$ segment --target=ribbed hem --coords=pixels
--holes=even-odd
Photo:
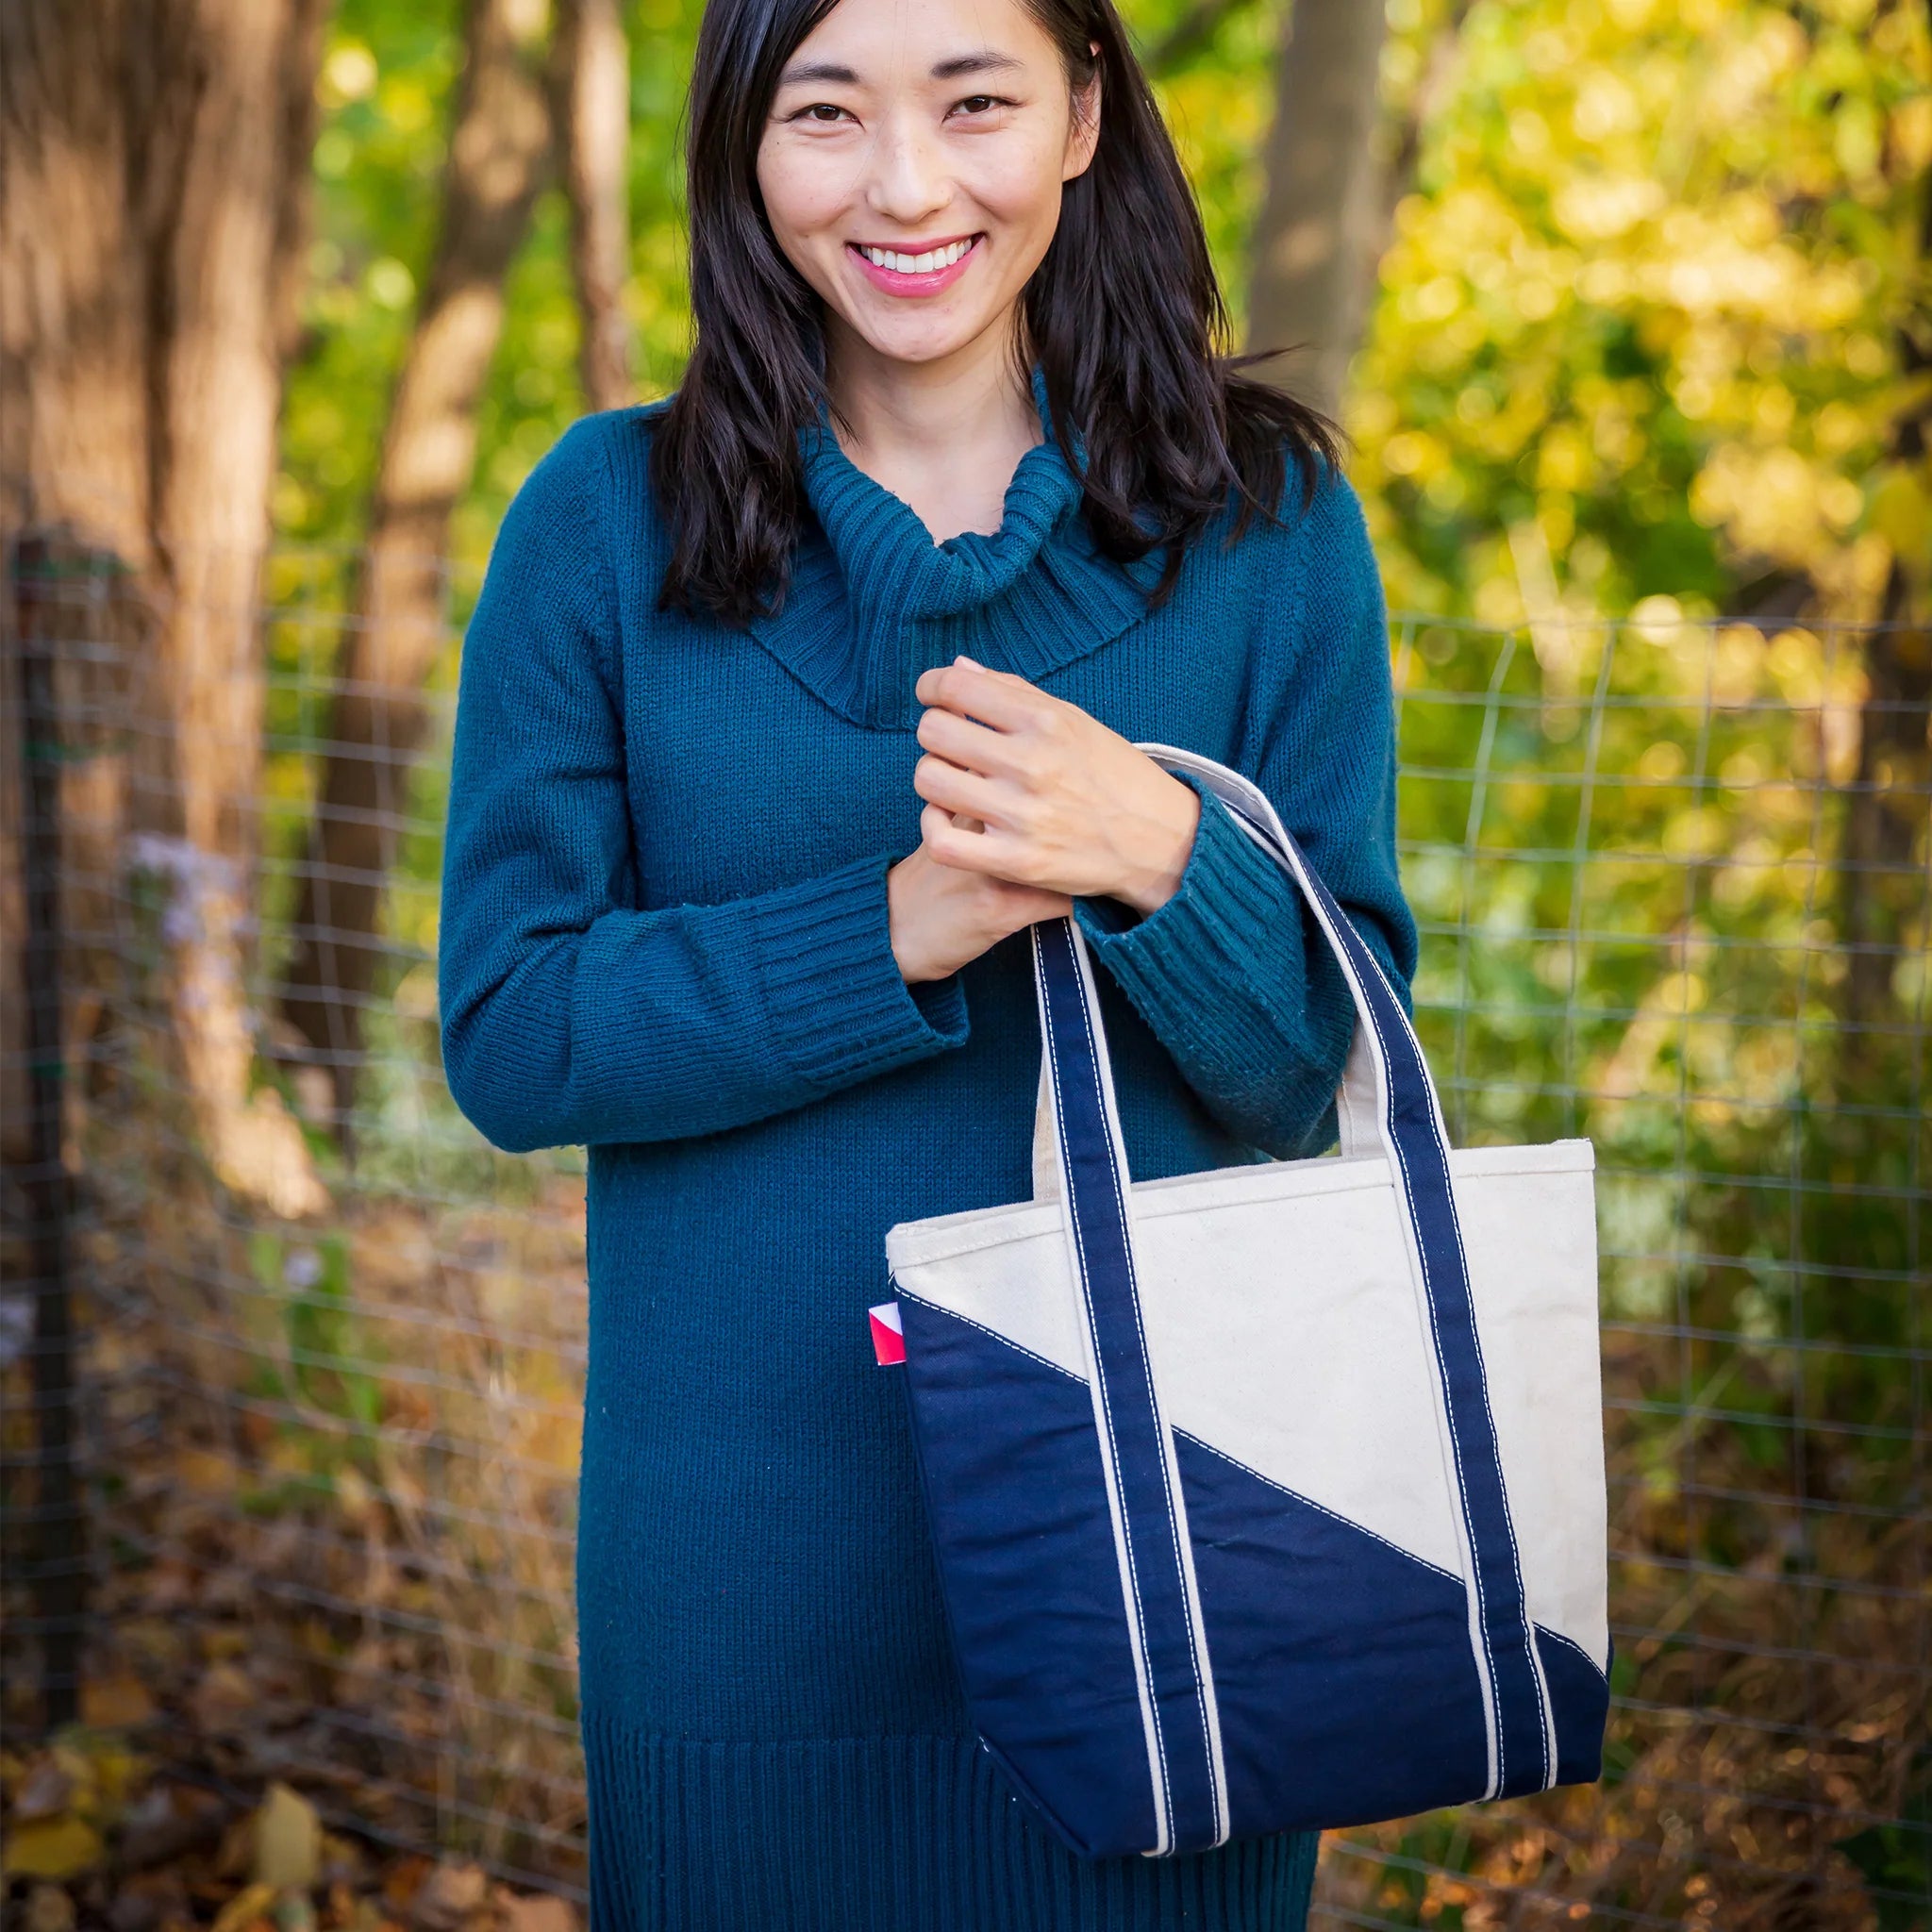
[[[591,1932],[1302,1932],[1319,1842],[1313,1835],[1283,1834],[1238,1841],[1213,1852],[1179,1858],[1082,1859],[1061,1846],[1009,1790],[975,1740],[928,1737],[729,1743],[647,1737],[587,1711],[583,1724],[590,1797]]]
[[[965,1042],[970,1025],[960,974],[922,985],[916,998],[892,956],[886,876],[897,855],[880,852],[753,902],[752,931],[774,1042],[801,1077],[827,1092]]]

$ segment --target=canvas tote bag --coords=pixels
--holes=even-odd
[[[1609,1663],[1592,1147],[1587,1140],[1452,1152],[1424,1054],[1384,973],[1256,785],[1211,758],[1143,741],[1163,768],[1196,774],[1294,881],[1347,978],[1358,1018],[1340,1096],[1341,1156],[1259,1163],[1133,1183],[1126,1163],[1090,955],[1077,924],[1062,917],[1031,928],[1042,1049],[1031,1201],[900,1223],[885,1240],[895,1299],[872,1312],[902,1357],[927,1515],[969,1708],[985,1748],[1069,1847],[1087,1856],[1186,1854],[1255,1833],[1342,1826],[1598,1776]]]

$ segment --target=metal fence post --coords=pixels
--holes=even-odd
[[[30,1102],[28,1166],[20,1177],[27,1207],[35,1314],[31,1350],[37,1479],[28,1581],[41,1637],[42,1720],[50,1731],[77,1717],[86,1559],[75,1458],[77,1429],[69,1237],[74,1190],[62,1155],[62,1091],[59,777],[61,746],[55,677],[56,629],[45,619],[58,591],[58,558],[47,539],[30,534],[15,543],[9,571],[17,618],[23,786],[22,865],[25,915],[24,971]]]

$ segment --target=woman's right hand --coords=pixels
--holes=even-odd
[[[1014,932],[1040,921],[1071,914],[1070,896],[948,865],[933,858],[923,843],[887,874],[891,950],[908,984],[942,978]],[[975,820],[959,821],[970,828],[977,828]]]

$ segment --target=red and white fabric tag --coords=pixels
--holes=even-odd
[[[870,1307],[869,1314],[871,1332],[877,1363],[882,1366],[902,1364],[907,1360],[900,1312],[896,1300]]]

